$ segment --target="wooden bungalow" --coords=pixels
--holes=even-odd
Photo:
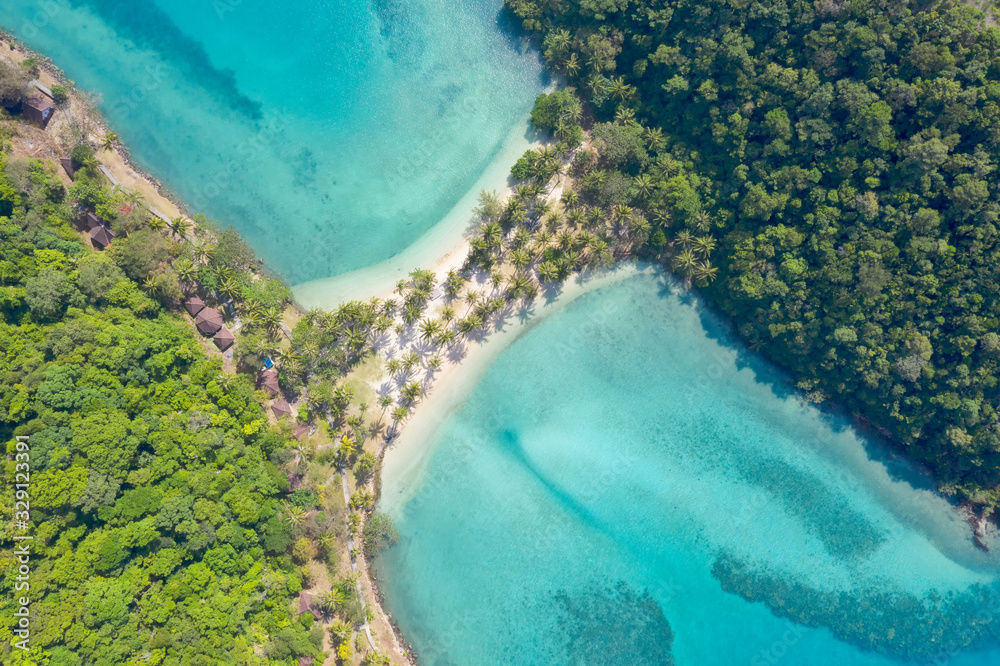
[[[231,332],[224,326],[213,336],[213,340],[216,346],[222,351],[224,351],[233,345],[235,341],[235,338]]]
[[[283,399],[275,402],[272,406],[272,411],[277,419],[280,419],[284,417],[291,416],[293,412],[292,407]]]
[[[321,614],[314,606],[312,602],[312,595],[305,591],[300,591],[298,605],[298,616],[308,612],[312,614],[317,620],[321,619]]]
[[[90,236],[93,244],[100,249],[105,249],[111,242],[114,237],[114,233],[110,231],[107,227],[99,226],[90,231]]]
[[[30,121],[45,129],[48,123],[51,119],[55,110],[53,101],[40,92],[34,92],[25,97],[22,103],[22,115]]]
[[[107,222],[98,216],[93,211],[88,211],[84,217],[84,221],[88,229],[92,230],[102,226],[107,226]]]
[[[196,296],[194,296],[183,302],[183,306],[192,317],[196,317],[206,306],[203,300]]]
[[[293,435],[295,439],[300,441],[307,437],[310,433],[311,429],[309,425],[300,425],[295,428]]]
[[[263,390],[272,398],[276,396],[280,393],[280,389],[278,377],[278,373],[273,369],[263,370],[258,374],[256,383],[257,387]]]
[[[223,326],[223,318],[220,312],[213,308],[206,307],[199,312],[195,319],[196,326],[203,335],[210,336],[218,332]]]

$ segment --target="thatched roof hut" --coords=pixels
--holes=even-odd
[[[106,248],[111,242],[114,237],[114,233],[110,231],[107,227],[99,226],[90,231],[90,236],[93,244],[100,249]]]
[[[300,440],[300,441],[309,435],[311,430],[310,426],[306,425],[298,425],[293,432],[293,436],[296,440]]]
[[[197,316],[206,306],[203,300],[196,296],[194,296],[184,301],[183,305],[184,307],[192,317]]]
[[[265,391],[272,398],[279,394],[280,390],[278,374],[274,369],[262,370],[258,375],[256,383],[257,387]]]
[[[195,320],[196,326],[201,333],[207,336],[213,335],[223,327],[223,316],[215,309],[206,307],[199,312]]]
[[[213,341],[220,350],[224,351],[233,345],[235,338],[231,332],[224,326],[213,336]]]
[[[287,416],[291,416],[293,412],[291,406],[284,400],[277,400],[272,406],[272,411],[277,418],[280,419]]]

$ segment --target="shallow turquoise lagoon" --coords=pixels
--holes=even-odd
[[[100,106],[137,161],[194,209],[236,227],[273,269],[294,284],[340,274],[384,261],[415,242],[447,213],[476,182],[512,136],[524,142],[528,112],[543,83],[539,59],[500,21],[501,0],[304,0],[288,3],[259,0],[5,0],[0,7],[0,24],[55,61],[82,88],[101,94]]]
[[[874,446],[842,421],[803,403],[781,378],[737,345],[701,305],[654,274],[644,273],[584,295],[516,340],[493,364],[465,402],[437,426],[424,464],[385,467],[381,508],[396,520],[401,540],[376,563],[388,609],[425,664],[666,664],[699,665],[1000,664],[996,640],[998,559],[974,548],[968,528],[947,503],[929,490],[925,480]],[[414,456],[401,448],[389,456]]]

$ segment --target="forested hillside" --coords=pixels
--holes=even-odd
[[[602,160],[584,173],[584,189],[607,206],[627,204],[643,211],[654,227],[644,253],[663,259],[705,287],[704,293],[730,316],[748,343],[791,371],[801,389],[817,401],[830,397],[881,428],[909,454],[935,468],[943,489],[990,508],[1000,503],[1000,417],[998,413],[1000,247],[998,243],[1000,114],[1000,34],[978,9],[956,2],[911,3],[881,0],[796,2],[781,0],[506,0],[528,30],[538,31],[547,61],[568,78],[596,116],[594,135]]]
[[[0,525],[0,610],[6,620],[0,627],[0,662],[6,664],[95,665],[128,664],[297,664],[300,657],[318,655],[323,629],[310,627],[313,615],[294,616],[291,601],[303,584],[289,553],[296,532],[279,513],[289,480],[273,461],[282,461],[287,439],[271,429],[248,378],[222,374],[220,360],[207,358],[189,326],[145,294],[108,254],[87,250],[70,224],[72,208],[52,165],[0,155],[0,434],[7,447],[5,478],[8,484],[0,498],[4,515],[14,515],[15,436],[26,436],[30,447],[31,530],[18,530],[9,520]],[[11,648],[16,598],[31,598],[30,653]],[[13,554],[13,535],[31,533],[30,591],[14,592],[18,566]]]

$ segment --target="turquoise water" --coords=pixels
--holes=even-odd
[[[800,401],[765,365],[741,349],[699,304],[655,275],[643,274],[584,295],[516,340],[493,364],[465,402],[437,426],[425,464],[385,467],[381,508],[395,518],[401,541],[380,556],[377,567],[388,608],[424,664],[627,664],[746,665],[936,664],[981,665],[1000,663],[996,636],[998,559],[974,548],[968,528],[947,503],[929,490],[926,480],[875,448],[847,424]],[[401,449],[390,456],[414,455]]]
[[[412,244],[444,216],[474,184],[513,132],[527,132],[527,114],[543,83],[539,59],[500,22],[501,0],[306,0],[284,4],[262,0],[4,0],[0,25],[50,57],[82,88],[101,94],[100,107],[139,163],[193,208],[236,227],[273,269],[294,284],[340,274],[384,261]]]

